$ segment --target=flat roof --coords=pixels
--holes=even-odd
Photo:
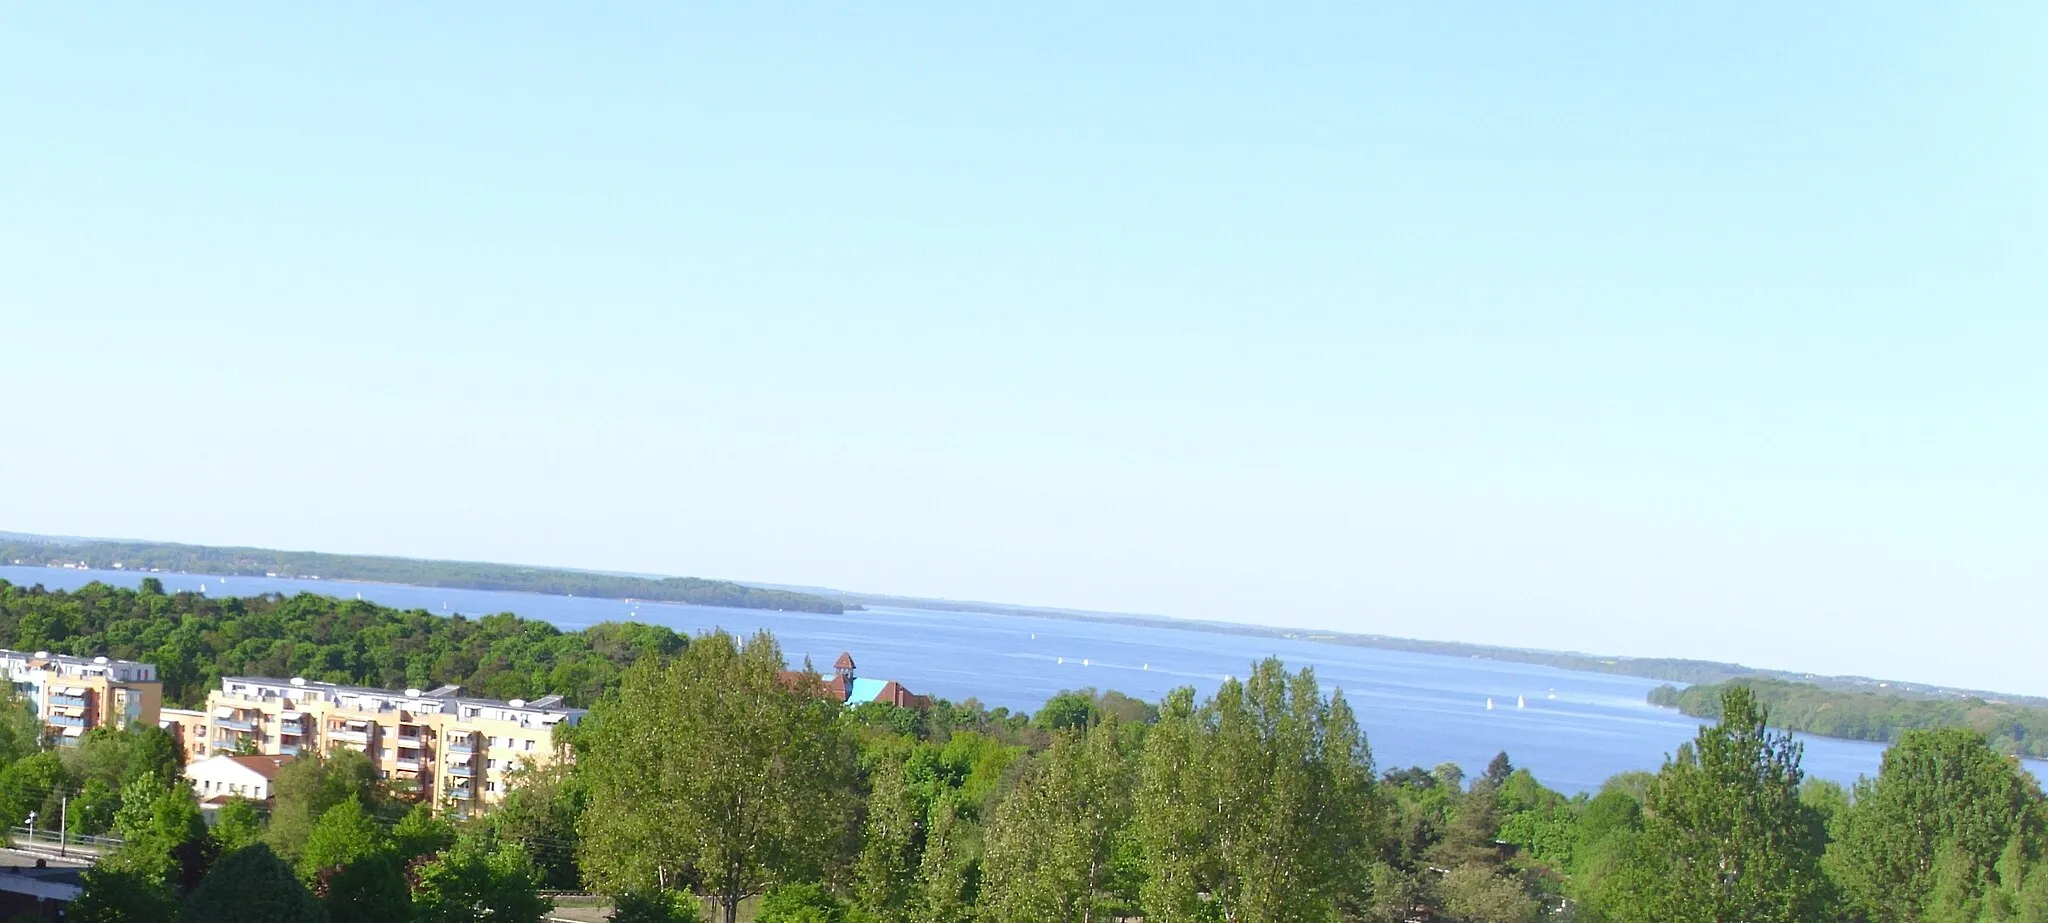
[[[229,683],[271,686],[287,689],[313,689],[325,693],[367,696],[400,701],[434,702],[443,706],[464,705],[530,712],[545,715],[581,716],[587,713],[587,709],[571,708],[560,705],[560,696],[549,696],[520,705],[514,705],[510,701],[470,697],[452,694],[438,694],[442,689],[455,688],[445,686],[416,695],[409,695],[404,691],[341,684],[310,680],[294,683],[290,680],[271,677],[225,676],[220,681],[224,688]],[[549,699],[555,700],[547,705],[539,704]]]

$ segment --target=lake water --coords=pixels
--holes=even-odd
[[[824,671],[841,651],[851,651],[863,676],[898,680],[915,692],[1031,711],[1060,690],[1096,686],[1155,702],[1171,689],[1186,684],[1205,694],[1265,655],[1279,656],[1289,667],[1312,666],[1325,689],[1340,687],[1358,712],[1380,769],[1456,761],[1475,774],[1500,750],[1551,787],[1568,793],[1593,790],[1607,777],[1633,768],[1651,770],[1698,729],[1696,720],[1647,704],[1644,697],[1657,681],[1504,662],[1157,627],[916,609],[884,608],[828,615],[322,580],[307,580],[155,574],[171,592],[201,589],[214,596],[310,592],[363,599],[394,607],[473,615],[512,612],[572,630],[605,621],[635,620],[693,633],[719,628],[743,635],[767,628],[794,662],[808,656]],[[1805,737],[1805,767],[1810,775],[1848,783],[1878,770],[1882,744]],[[133,588],[145,574],[0,565],[0,580],[69,590],[95,580]]]

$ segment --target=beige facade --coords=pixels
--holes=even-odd
[[[460,696],[457,686],[399,692],[290,679],[228,677],[208,696],[206,741],[212,752],[232,752],[238,748],[284,756],[347,747],[365,752],[394,789],[432,799],[438,809],[459,815],[479,814],[503,798],[511,773],[524,764],[544,765],[558,758],[552,732],[556,725],[578,723],[586,711],[562,707],[559,695],[528,702],[487,700]]]
[[[46,738],[57,746],[75,746],[88,730],[101,726],[123,728],[136,723],[152,726],[160,724],[161,688],[155,665],[98,657],[84,658],[39,651],[32,654],[0,649],[0,665],[16,693],[31,703],[42,723]]]
[[[175,708],[161,708],[159,726],[170,733],[184,754],[189,765],[207,757],[213,751],[209,739],[211,731],[206,711]]]

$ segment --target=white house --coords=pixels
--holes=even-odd
[[[188,765],[183,772],[202,803],[223,801],[235,797],[262,801],[270,799],[272,783],[281,766],[291,761],[294,757],[275,755],[234,755],[220,754]]]

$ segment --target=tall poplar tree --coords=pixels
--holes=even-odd
[[[580,821],[582,866],[592,885],[611,892],[695,882],[719,901],[726,923],[735,922],[740,901],[780,882],[815,879],[844,857],[858,800],[854,790],[855,746],[839,719],[840,703],[817,694],[822,687],[814,673],[786,683],[782,653],[765,631],[741,646],[723,632],[700,637],[672,661],[644,658],[624,675],[620,689],[596,708],[579,764],[589,790],[589,806]]]
[[[860,852],[855,867],[855,895],[861,906],[884,923],[903,923],[910,913],[921,853],[924,847],[924,809],[912,790],[905,761],[893,754],[884,755],[870,777]]]
[[[911,920],[915,923],[969,923],[973,918],[978,897],[977,888],[980,863],[978,830],[974,824],[961,817],[962,808],[958,794],[949,791],[941,794],[932,805],[930,827],[921,857]]]
[[[1639,845],[1616,876],[1615,918],[1623,923],[1808,923],[1829,918],[1831,889],[1820,868],[1825,834],[1818,811],[1799,799],[1801,746],[1786,733],[1769,730],[1766,711],[1747,688],[1733,685],[1723,696],[1721,722],[1701,729],[1689,754],[1668,761],[1648,791]]]
[[[981,918],[992,923],[1093,923],[1114,918],[1118,908],[1128,906],[1130,894],[1119,894],[1118,848],[1127,835],[1134,782],[1115,719],[1110,717],[1084,731],[1062,730],[1026,779],[997,805],[986,834]]]
[[[1172,923],[1222,918],[1287,923],[1332,920],[1366,906],[1380,824],[1369,749],[1342,694],[1324,698],[1311,670],[1290,675],[1272,658],[1256,665],[1247,681],[1228,680],[1210,701],[1197,710],[1190,689],[1170,693],[1145,746],[1136,826],[1145,849],[1147,875],[1143,893],[1147,918]]]

